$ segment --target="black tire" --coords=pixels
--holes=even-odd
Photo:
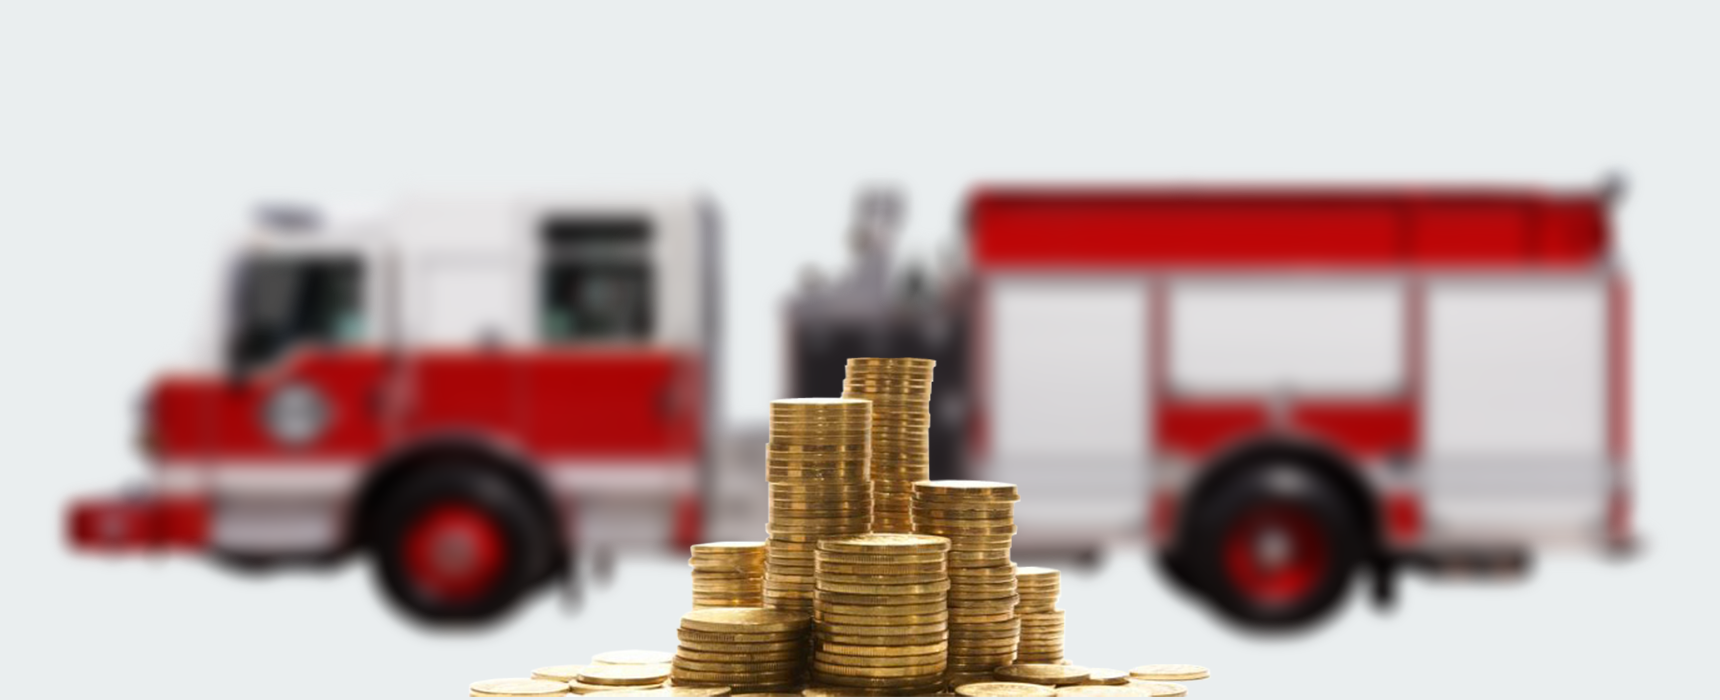
[[[394,602],[413,615],[433,622],[482,620],[502,612],[549,573],[555,556],[554,540],[539,506],[502,475],[486,469],[436,466],[403,483],[383,497],[374,516],[371,544],[382,584]]]
[[[1359,520],[1333,486],[1314,472],[1291,462],[1261,466],[1231,481],[1197,505],[1188,524],[1191,528],[1180,554],[1191,582],[1229,618],[1252,627],[1288,627],[1306,624],[1331,612],[1342,599],[1359,564],[1367,557]]]
[[[1159,551],[1154,558],[1159,569],[1169,581],[1183,591],[1198,592],[1199,588],[1188,561],[1188,557],[1182,554],[1180,550]]]

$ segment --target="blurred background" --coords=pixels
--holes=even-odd
[[[76,495],[110,493],[149,474],[136,444],[145,389],[165,370],[228,351],[212,321],[229,312],[236,235],[257,231],[256,203],[307,202],[328,222],[371,221],[407,202],[528,193],[548,205],[612,212],[590,193],[640,192],[694,232],[703,201],[721,217],[719,272],[687,299],[720,298],[720,333],[686,327],[713,351],[708,427],[744,449],[761,441],[766,402],[823,379],[795,375],[797,314],[831,318],[810,299],[857,271],[855,195],[872,182],[889,184],[904,204],[889,268],[936,280],[965,265],[957,243],[976,182],[1064,182],[1334,185],[1509,183],[1596,194],[1609,173],[1627,176],[1612,219],[1616,254],[1633,281],[1635,526],[1648,546],[1622,565],[1588,553],[1537,557],[1527,581],[1459,582],[1408,575],[1390,612],[1375,611],[1361,585],[1320,623],[1270,635],[1239,627],[1161,575],[1141,540],[1021,552],[1021,564],[1090,562],[1065,576],[1069,658],[1097,666],[1186,661],[1215,669],[1200,696],[1446,694],[1454,684],[1494,696],[1540,689],[1590,697],[1622,687],[1671,690],[1694,680],[1696,648],[1677,632],[1713,618],[1703,494],[1720,480],[1701,468],[1715,337],[1700,324],[1716,283],[1706,269],[1716,214],[1705,207],[1717,107],[1701,95],[1716,59],[1698,34],[1711,15],[1675,8],[1531,5],[1386,11],[1357,4],[1186,8],[1077,3],[1048,7],[990,3],[911,8],[672,4],[239,8],[167,2],[146,8],[5,8],[0,27],[0,73],[7,87],[0,173],[13,196],[1,207],[9,329],[3,409],[14,460],[8,550],[17,553],[8,593],[28,611],[7,633],[36,651],[28,690],[124,687],[147,694],[460,693],[466,683],[626,647],[665,648],[686,600],[687,570],[675,551],[618,546],[611,566],[595,554],[579,568],[580,602],[550,584],[484,627],[425,627],[388,604],[370,560],[270,569],[197,557],[73,557],[64,537],[64,510]],[[1648,678],[1572,672],[1650,659],[1664,670]],[[712,536],[762,538],[762,517],[749,533],[710,506]],[[283,435],[298,430],[303,398],[244,410],[281,411]],[[275,209],[270,226],[297,227],[294,209]]]

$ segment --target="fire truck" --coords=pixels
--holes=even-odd
[[[1020,484],[1017,549],[1087,551],[1112,540],[1145,538],[1161,568],[1230,618],[1257,625],[1298,625],[1331,610],[1362,571],[1385,600],[1404,565],[1516,572],[1534,547],[1568,544],[1611,553],[1630,549],[1627,283],[1613,251],[1607,216],[1617,189],[1341,187],[977,187],[966,202],[962,262],[934,270],[893,265],[889,245],[900,205],[890,197],[866,197],[853,232],[858,259],[845,276],[809,279],[785,307],[788,395],[835,395],[847,356],[919,356],[939,360],[933,403],[933,478],[985,478]],[[409,201],[382,219],[343,228],[312,225],[299,215],[266,218],[238,254],[215,362],[158,379],[146,399],[143,442],[155,467],[152,489],[126,498],[78,501],[68,515],[73,543],[92,550],[191,549],[242,559],[370,552],[389,593],[409,611],[438,620],[489,616],[568,565],[576,548],[683,545],[706,536],[726,447],[715,412],[721,247],[714,207],[696,194]]]

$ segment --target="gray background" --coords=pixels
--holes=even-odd
[[[961,187],[987,178],[1257,181],[1502,180],[1588,185],[1613,168],[1630,175],[1630,192],[1618,218],[1623,257],[1637,279],[1636,444],[1645,557],[1618,567],[1587,557],[1546,557],[1525,586],[1410,581],[1397,612],[1380,616],[1358,598],[1321,630],[1267,639],[1232,630],[1168,590],[1134,547],[1119,545],[1100,570],[1067,577],[1069,657],[1095,666],[1192,661],[1216,670],[1193,694],[1206,697],[1606,696],[1638,691],[1698,692],[1711,685],[1703,643],[1715,620],[1713,425],[1720,212],[1714,205],[1720,150],[1713,10],[1647,5],[1444,3],[1411,11],[1298,2],[1239,5],[942,3],[937,6],[633,2],[600,9],[570,3],[249,7],[162,2],[0,7],[0,279],[5,348],[0,368],[0,426],[4,426],[7,686],[24,694],[462,696],[466,683],[625,647],[668,648],[687,597],[683,559],[640,555],[624,559],[611,586],[594,586],[578,613],[545,594],[489,630],[426,633],[378,604],[367,564],[252,579],[194,560],[105,560],[69,557],[60,535],[61,509],[74,493],[107,490],[145,473],[131,447],[136,395],[153,372],[192,350],[213,313],[216,264],[251,201],[292,195],[358,208],[406,191],[686,184],[708,186],[724,207],[729,233],[726,421],[752,425],[780,389],[778,309],[805,264],[837,267],[852,186],[877,177],[896,180],[912,195],[905,256],[935,257],[954,231]]]

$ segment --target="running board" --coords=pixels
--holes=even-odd
[[[1398,559],[1403,564],[1431,575],[1444,578],[1493,579],[1517,579],[1527,575],[1530,563],[1530,556],[1526,549],[1508,548],[1465,548],[1417,552],[1400,555]]]

